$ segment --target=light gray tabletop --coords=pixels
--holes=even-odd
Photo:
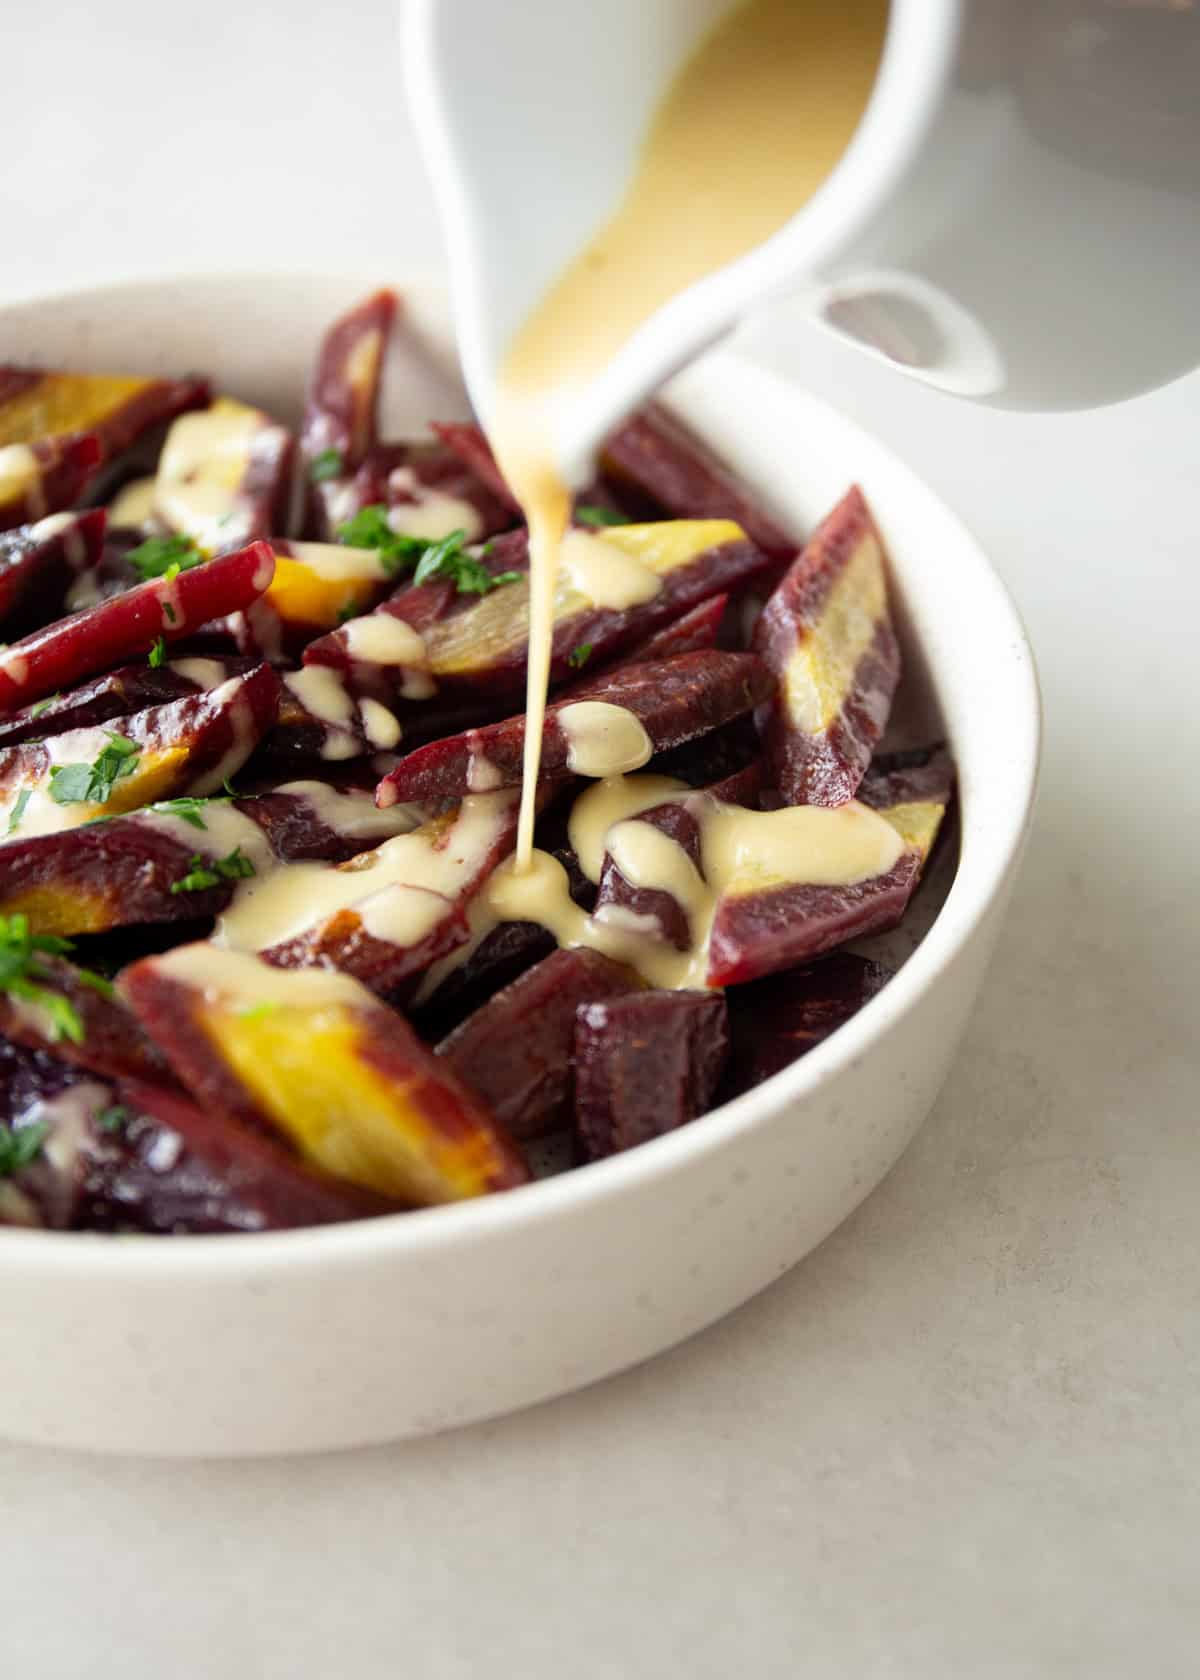
[[[1018,597],[1040,657],[1049,725],[1039,823],[1000,951],[966,1044],[932,1117],[890,1179],[807,1263],[727,1322],[653,1364],[560,1403],[437,1440],[322,1459],[185,1466],[80,1458],[0,1445],[0,1653],[5,1671],[51,1680],[415,1675],[432,1680],[520,1673],[527,1680],[816,1675],[923,1680],[1035,1676],[1190,1677],[1197,1668],[1200,1217],[1198,793],[1200,375],[1116,410],[1075,417],[1007,418],[907,385],[829,341],[784,333],[780,348],[815,387],[893,444],[971,523]],[[268,0],[213,12],[112,0],[103,8],[24,7],[5,21],[0,292],[9,295],[133,272],[284,265],[361,269],[441,254],[403,116],[391,4],[294,9]]]

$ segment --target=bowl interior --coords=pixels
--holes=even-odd
[[[812,527],[854,479],[864,486],[888,545],[905,670],[888,744],[904,745],[946,736],[955,752],[960,776],[960,846],[946,845],[901,930],[859,947],[904,970],[861,1014],[808,1057],[695,1126],[612,1160],[512,1195],[355,1226],[221,1240],[174,1238],[171,1264],[226,1263],[249,1242],[259,1261],[305,1246],[314,1253],[368,1241],[407,1245],[502,1221],[529,1216],[538,1198],[617,1194],[627,1179],[664,1171],[768,1112],[799,1102],[823,1077],[865,1050],[904,1011],[984,917],[1012,868],[1025,830],[1036,777],[1040,715],[1031,655],[1010,600],[969,534],[937,498],[880,444],[795,386],[725,351],[709,355],[674,381],[666,398],[801,533]],[[215,385],[293,421],[299,416],[310,361],[323,326],[379,281],[379,277],[287,274],[198,277],[139,282],[17,303],[0,310],[0,359],[95,370],[177,373],[193,368],[211,374]],[[419,434],[428,420],[467,414],[444,291],[438,282],[414,278],[403,283],[404,318],[390,351],[382,416],[385,435]],[[126,1265],[143,1243],[96,1245],[34,1233],[0,1233],[0,1244],[16,1240],[90,1253],[87,1263]]]

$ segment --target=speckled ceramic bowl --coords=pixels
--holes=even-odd
[[[890,1168],[928,1111],[954,1055],[992,950],[1028,827],[1039,749],[1039,702],[1030,651],[1010,600],[972,537],[929,489],[870,436],[788,383],[721,353],[679,378],[670,400],[802,529],[822,515],[853,479],[864,485],[890,549],[907,661],[900,723],[917,734],[944,727],[961,772],[961,848],[922,889],[920,919],[901,932],[901,972],[856,1018],[798,1064],[692,1126],[622,1156],[492,1199],[344,1226],[258,1236],[158,1239],[0,1231],[5,1318],[0,1434],[81,1448],[180,1455],[247,1455],[340,1447],[445,1428],[558,1395],[648,1357],[720,1318],[796,1263],[850,1212]],[[0,310],[0,359],[151,373],[203,368],[221,387],[293,417],[322,326],[374,283],[397,278],[409,307],[388,374],[387,429],[394,435],[462,409],[444,300],[436,289],[395,277],[265,275],[142,282],[18,304]]]

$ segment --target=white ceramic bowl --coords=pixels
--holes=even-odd
[[[713,355],[676,382],[671,399],[787,515],[806,528],[857,478],[869,496],[890,549],[907,654],[906,707],[926,729],[939,712],[958,758],[962,852],[942,907],[900,973],[854,1020],[798,1064],[696,1124],[617,1158],[493,1199],[339,1227],[248,1237],[118,1238],[0,1230],[0,1267],[5,1315],[0,1434],[91,1449],[182,1455],[246,1455],[341,1447],[446,1428],[566,1392],[661,1351],[724,1315],[795,1264],[856,1206],[894,1163],[932,1104],[958,1044],[992,950],[1028,825],[1039,754],[1039,702],[1030,652],[1012,604],[972,537],[932,493],[872,438],[798,389],[727,355]],[[293,416],[321,327],[382,277],[229,276],[127,284],[0,309],[0,359],[115,370],[210,371],[220,386]],[[414,281],[389,376],[387,427],[393,434],[462,409],[443,300],[437,290]]]

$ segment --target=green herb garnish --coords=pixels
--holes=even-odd
[[[16,1129],[0,1128],[0,1178],[9,1177],[31,1163],[41,1151],[50,1130],[49,1122],[41,1121]]]
[[[32,720],[39,717],[57,700],[61,698],[61,691],[37,702],[30,707],[29,715]]]
[[[582,668],[589,660],[594,650],[593,643],[583,643],[576,646],[568,656],[568,665],[577,670]]]
[[[122,1105],[113,1105],[106,1108],[96,1116],[95,1125],[100,1132],[113,1133],[122,1130],[128,1118],[128,1111]]]
[[[207,830],[207,824],[202,813],[208,804],[218,802],[222,803],[236,796],[231,788],[227,795],[219,795],[206,798],[195,796],[183,796],[151,804],[147,809],[151,812],[179,818],[199,830]]]
[[[309,466],[309,477],[311,482],[320,483],[342,475],[345,469],[344,461],[340,452],[334,448],[328,448],[317,454],[312,460]]]
[[[574,519],[579,524],[595,528],[630,524],[631,520],[619,512],[603,507],[591,505],[580,505],[574,511]]]
[[[68,1039],[77,1044],[84,1041],[84,1028],[78,1013],[66,997],[42,983],[53,978],[38,962],[39,955],[63,955],[72,949],[71,942],[54,936],[31,934],[26,914],[0,915],[0,990],[44,1009],[50,1017],[55,1040]]]
[[[338,527],[337,533],[340,543],[375,550],[385,571],[392,578],[412,570],[417,585],[440,577],[454,582],[458,592],[486,594],[502,584],[518,580],[522,574],[511,572],[491,576],[477,558],[467,553],[463,546],[467,535],[461,528],[436,541],[408,536],[391,529],[386,504],[376,503],[361,509],[353,518]]]
[[[170,890],[174,894],[184,892],[203,891],[220,885],[225,882],[252,877],[256,874],[254,863],[242,854],[240,847],[236,847],[231,853],[222,859],[207,860],[199,855],[193,855],[189,861],[189,873],[173,883]]]
[[[204,563],[206,556],[191,538],[183,535],[173,535],[168,537],[151,537],[130,551],[125,557],[138,573],[143,582],[162,577],[171,580],[181,572]]]
[[[165,638],[160,635],[150,648],[147,658],[148,665],[152,668],[159,668],[164,664],[166,649]]]
[[[514,571],[491,574],[480,558],[470,555],[463,546],[465,532],[461,529],[451,533],[439,542],[430,546],[415,570],[414,583],[419,585],[436,578],[445,578],[453,582],[458,593],[486,594],[505,584],[519,581],[524,574]]]
[[[68,804],[86,802],[107,803],[116,782],[133,774],[139,761],[139,748],[135,742],[120,734],[106,731],[110,745],[102,749],[92,764],[71,764],[56,766],[51,770],[49,790],[50,796],[57,804]]]
[[[24,788],[19,794],[9,816],[7,831],[9,835],[14,834],[19,828],[33,791],[31,788]]]
[[[393,530],[388,520],[387,504],[377,503],[364,507],[350,520],[339,525],[336,533],[339,542],[345,545],[375,550],[382,567],[389,577],[396,577],[414,568],[420,561],[430,545],[426,540],[407,536]]]

